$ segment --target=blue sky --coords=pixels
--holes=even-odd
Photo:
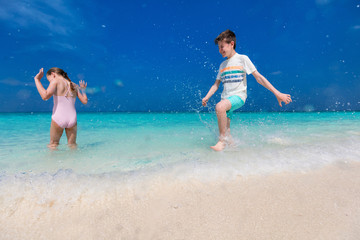
[[[293,103],[280,109],[273,95],[257,83],[252,76],[248,76],[248,99],[242,111],[315,111],[360,110],[360,0],[351,0],[237,1],[107,1],[93,0],[84,1],[54,0],[0,0],[0,18],[2,54],[0,60],[0,112],[21,112],[52,111],[52,99],[44,103],[36,90],[33,79],[39,68],[61,67],[75,83],[82,79],[88,82],[89,104],[85,106],[77,105],[78,111],[202,111],[201,100],[214,82],[219,65],[223,60],[213,40],[219,33],[227,29],[233,30],[237,36],[237,53],[248,55],[259,71],[279,90],[293,95]],[[212,107],[220,98],[221,88],[210,102]],[[44,77],[43,84],[49,85]]]

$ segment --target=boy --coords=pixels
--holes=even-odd
[[[219,46],[219,51],[222,56],[228,58],[221,65],[215,82],[207,94],[202,100],[202,105],[206,106],[209,99],[218,89],[221,81],[223,84],[223,91],[221,96],[221,100],[216,106],[216,112],[218,120],[219,134],[219,140],[216,145],[210,147],[216,151],[220,151],[224,149],[227,144],[231,143],[230,128],[230,122],[233,111],[243,106],[247,97],[247,87],[246,74],[251,74],[256,78],[257,82],[272,92],[277,99],[280,106],[282,106],[282,101],[286,104],[292,102],[290,94],[284,94],[275,89],[267,79],[260,74],[247,56],[238,54],[235,50],[236,46],[236,36],[232,31],[226,30],[219,35],[215,40],[215,44]]]

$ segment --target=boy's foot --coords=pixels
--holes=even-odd
[[[221,141],[217,141],[219,142],[215,145],[210,147],[214,150],[217,151],[222,151],[225,147],[225,143]]]
[[[227,146],[233,147],[236,146],[235,142],[231,136],[229,137],[227,137],[229,138],[225,141]]]

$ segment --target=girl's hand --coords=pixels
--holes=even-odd
[[[286,104],[290,104],[288,103],[292,102],[291,96],[288,94],[279,93],[281,94],[277,96],[276,97],[280,106],[282,107],[282,102],[284,102]]]
[[[80,89],[84,89],[85,90],[87,86],[87,83],[85,81],[81,80],[79,82]]]
[[[43,69],[42,67],[39,71],[39,72],[34,78],[35,80],[39,80],[40,81],[44,74]]]
[[[87,85],[87,83],[85,81],[81,80],[79,82],[79,86],[78,90],[77,95],[79,99],[83,104],[87,104],[88,100],[85,89],[86,89]]]

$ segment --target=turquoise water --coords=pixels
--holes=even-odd
[[[219,153],[213,151],[208,147],[216,143],[218,131],[215,113],[78,113],[78,150],[71,150],[67,147],[65,132],[57,151],[49,150],[46,145],[49,141],[50,113],[28,113],[0,114],[0,173],[2,177],[21,175],[55,174],[60,171],[70,171],[76,174],[118,174],[122,175],[172,169],[182,169],[181,172],[210,172],[214,175],[221,175],[225,172],[231,175],[263,174],[291,170],[307,170],[339,161],[360,161],[360,112],[355,112],[332,113],[235,113],[231,126],[231,131],[236,144]]]

